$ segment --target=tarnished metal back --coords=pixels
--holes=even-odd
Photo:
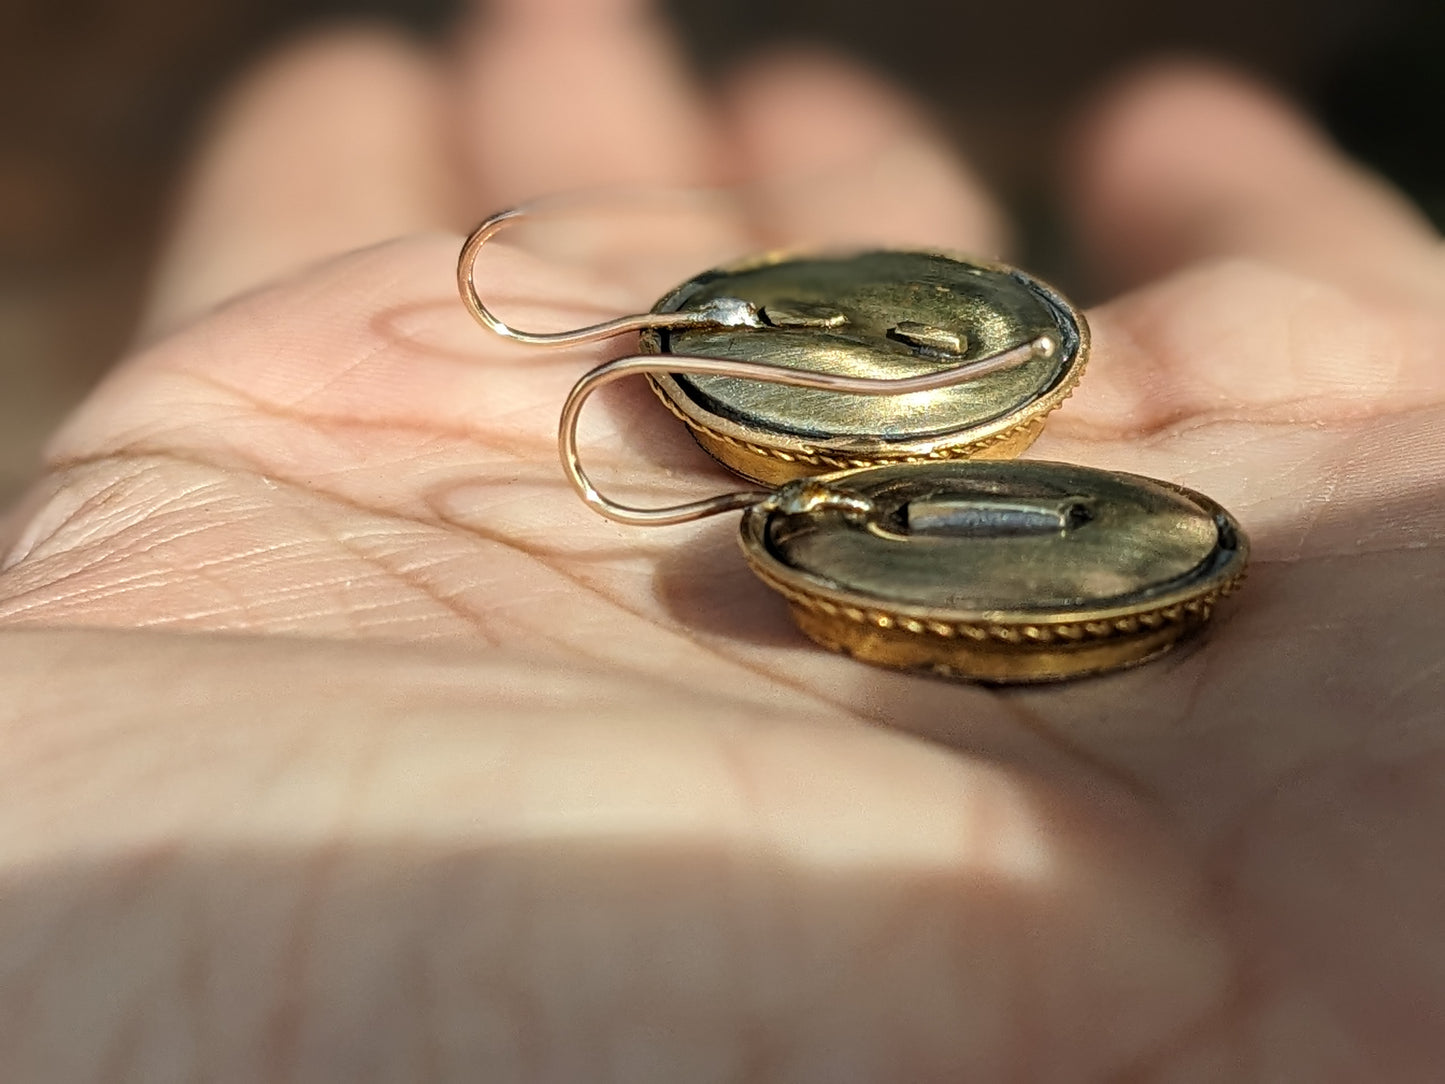
[[[670,292],[654,309],[655,314],[692,312],[731,297],[749,303],[761,315],[761,326],[749,328],[702,327],[646,330],[641,338],[644,352],[762,361],[809,371],[886,378],[929,372],[990,355],[1047,334],[1059,349],[1008,371],[937,391],[871,399],[725,377],[669,375],[653,379],[659,394],[712,454],[743,475],[770,483],[841,467],[920,458],[1010,457],[1036,437],[1044,415],[1061,403],[1077,381],[1087,357],[1089,332],[1081,314],[1047,285],[1017,270],[934,253],[878,251],[841,256],[773,256],[702,274]]]
[[[1206,621],[1216,600],[1238,582],[1247,560],[1247,540],[1228,512],[1200,494],[1154,479],[1062,463],[1017,461],[914,464],[863,469],[796,482],[818,491],[809,509],[794,511],[784,486],[770,503],[749,509],[742,524],[743,551],[759,576],[787,597],[804,632],[823,643],[869,661],[1001,682],[1051,680],[1129,665],[1160,653]]]

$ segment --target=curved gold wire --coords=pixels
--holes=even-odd
[[[493,314],[479,296],[475,280],[476,263],[481,249],[506,226],[533,213],[525,206],[502,211],[487,218],[469,236],[458,257],[457,282],[462,301],[475,320],[489,330],[503,337],[529,345],[561,347],[585,344],[636,331],[653,328],[667,329],[765,326],[755,306],[736,298],[717,298],[689,312],[635,314],[568,331],[543,333],[523,331],[512,327]]]
[[[1058,345],[1052,337],[1045,335],[1005,351],[929,373],[897,378],[875,378],[806,371],[770,363],[669,355],[645,355],[625,357],[598,365],[578,380],[565,401],[559,423],[558,448],[564,472],[583,501],[605,517],[624,524],[640,526],[661,526],[682,523],[753,505],[772,496],[772,491],[741,491],[663,508],[640,508],[616,503],[598,492],[581,466],[577,447],[580,412],[588,396],[602,387],[630,376],[672,373],[734,377],[804,388],[873,396],[896,395],[936,390],[971,381],[1054,353]]]

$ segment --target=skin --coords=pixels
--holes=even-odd
[[[461,226],[520,197],[607,183],[809,181],[760,187],[739,238],[912,243],[1005,254],[1007,230],[990,200],[899,92],[834,59],[796,54],[758,62],[704,94],[651,14],[619,0],[512,2],[471,17],[441,58],[378,31],[339,32],[298,44],[257,71],[227,102],[190,178],[140,345],[54,438],[45,475],[6,521],[0,591],[0,1051],[13,1080],[964,1081],[1434,1080],[1445,1052],[1440,831],[1445,824],[1445,735],[1438,586],[1445,574],[1445,250],[1423,218],[1264,90],[1210,69],[1163,66],[1123,83],[1080,124],[1064,194],[1096,268],[1118,292],[1090,314],[1097,348],[1082,385],[1029,454],[1145,473],[1205,491],[1239,515],[1256,545],[1252,579],[1204,640],[1146,668],[1059,688],[1000,692],[875,670],[814,649],[735,553],[732,518],[645,532],[598,520],[564,487],[552,448],[557,407],[574,378],[623,344],[541,355],[491,339],[466,318],[450,280]],[[730,484],[642,390],[621,388],[588,415],[589,460],[621,495],[663,504]],[[596,318],[610,287],[503,246],[484,259],[481,291],[554,328]]]

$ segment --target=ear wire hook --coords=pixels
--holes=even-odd
[[[759,328],[765,326],[755,306],[737,298],[718,298],[687,312],[628,315],[570,331],[542,333],[525,331],[511,327],[492,313],[479,296],[475,281],[476,263],[481,249],[503,228],[532,214],[525,205],[497,213],[484,220],[469,236],[460,253],[457,268],[457,282],[462,301],[475,320],[484,327],[501,336],[524,344],[553,347],[564,347],[594,342],[630,332],[654,328],[667,329],[733,327]]]
[[[626,357],[598,365],[578,380],[565,401],[559,424],[558,448],[564,472],[583,502],[604,516],[620,523],[638,526],[662,526],[683,523],[750,506],[773,497],[773,491],[741,491],[663,508],[640,508],[615,502],[598,492],[581,466],[577,445],[580,414],[586,399],[600,388],[630,376],[673,373],[734,377],[804,388],[874,396],[904,394],[936,390],[968,382],[1037,358],[1051,356],[1057,348],[1056,340],[1047,334],[1005,351],[929,373],[884,379],[805,371],[769,363],[668,355]]]

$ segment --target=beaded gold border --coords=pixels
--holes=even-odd
[[[648,376],[648,382],[654,393],[670,413],[696,434],[762,457],[790,463],[795,462],[832,469],[856,469],[900,463],[914,463],[972,458],[992,446],[1010,441],[1028,432],[1041,430],[1048,416],[1072,395],[1082,375],[1084,364],[1078,364],[1067,383],[1054,391],[1058,397],[1044,409],[1021,422],[994,433],[959,444],[949,444],[924,452],[901,452],[895,455],[884,454],[868,458],[844,458],[805,444],[794,450],[785,450],[744,440],[717,430],[685,413],[655,378]]]
[[[1117,616],[1055,623],[946,621],[922,619],[897,611],[839,603],[786,584],[749,559],[750,566],[760,579],[790,603],[829,617],[842,618],[853,623],[943,639],[962,639],[1012,646],[1054,645],[1096,641],[1156,630],[1166,625],[1207,621],[1218,601],[1238,590],[1247,575],[1247,568],[1194,598],[1151,609]]]

